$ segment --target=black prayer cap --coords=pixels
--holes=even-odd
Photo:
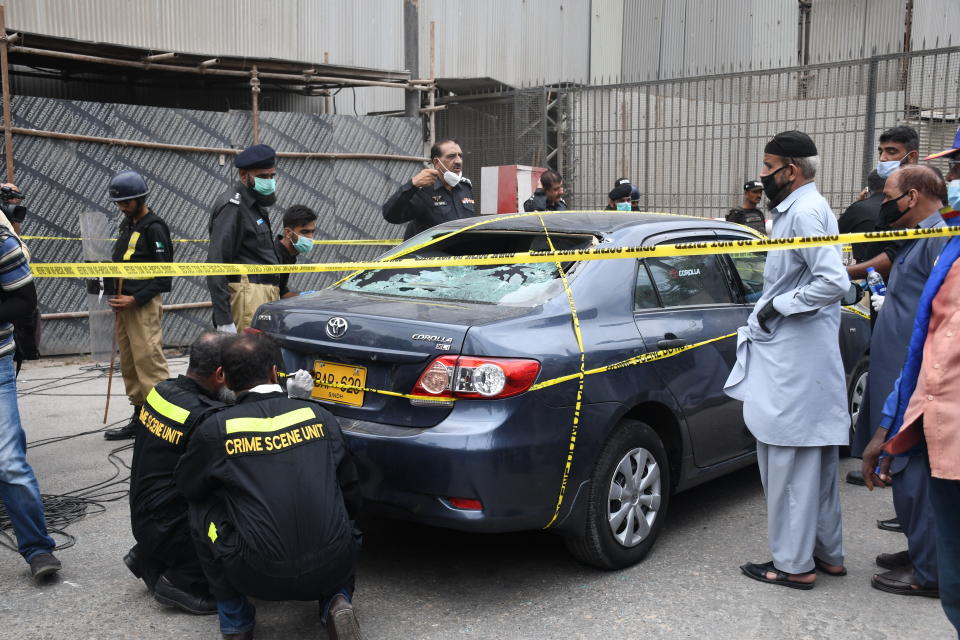
[[[257,144],[247,148],[235,156],[234,162],[234,166],[239,169],[264,169],[274,167],[276,162],[276,154],[273,148],[264,144]]]
[[[770,140],[764,148],[764,152],[769,154],[791,158],[809,157],[818,155],[817,148],[813,141],[806,133],[795,130],[779,133]]]

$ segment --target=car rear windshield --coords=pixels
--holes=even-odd
[[[456,266],[416,269],[385,269],[365,271],[339,285],[343,290],[401,297],[521,306],[537,306],[563,291],[556,263],[534,263],[487,266]],[[547,234],[542,232],[491,230],[479,230],[458,234],[408,254],[403,258],[430,258],[550,250]],[[549,232],[549,237],[557,250],[587,248],[597,243],[594,235]],[[427,238],[421,235],[396,248],[400,252],[405,247],[423,243]],[[563,268],[572,276],[578,263],[563,263]],[[435,237],[447,234],[438,232]]]

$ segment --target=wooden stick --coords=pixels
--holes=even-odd
[[[105,403],[105,409],[104,413],[103,424],[107,424],[108,414],[109,410],[112,385],[113,372],[116,358],[116,351],[118,339],[119,313],[115,313],[115,322],[114,331],[112,335],[111,352],[110,364],[108,374],[108,384]],[[123,278],[118,278],[118,290],[117,295],[122,295]]]

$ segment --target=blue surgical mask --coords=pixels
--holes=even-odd
[[[253,190],[262,195],[268,196],[273,194],[276,189],[276,178],[265,178],[255,177],[254,180]]]
[[[947,186],[947,198],[949,206],[956,211],[960,211],[960,178],[949,182]]]
[[[313,248],[314,244],[312,239],[302,235],[297,237],[296,241],[293,242],[293,245],[296,251],[300,254],[304,254],[308,252]]]
[[[899,160],[883,161],[877,163],[877,172],[880,177],[885,179],[891,175],[896,169],[900,167],[903,160],[903,157]]]
[[[628,212],[632,210],[631,203],[627,202],[617,202],[615,206],[616,206],[616,210]]]

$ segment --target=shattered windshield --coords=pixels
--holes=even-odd
[[[416,269],[383,269],[366,271],[341,284],[344,290],[402,297],[522,306],[535,306],[562,292],[562,283],[555,263],[456,266]],[[457,235],[404,256],[426,258],[550,250],[545,233],[509,231],[475,231]],[[574,249],[591,247],[597,240],[593,235],[551,233],[550,238],[557,249]],[[567,262],[562,267],[570,274],[576,271],[575,264]]]

